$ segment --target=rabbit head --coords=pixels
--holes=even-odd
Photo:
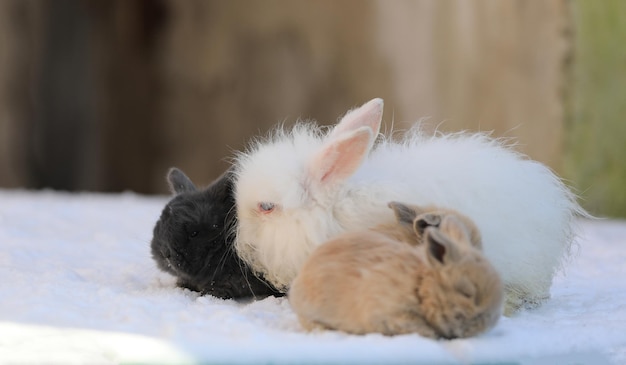
[[[307,257],[314,248],[345,229],[342,222],[337,219],[342,213],[343,208],[337,204],[346,193],[341,187],[343,182],[355,173],[371,149],[380,128],[383,106],[382,99],[375,99],[347,113],[329,133],[312,123],[299,123],[290,131],[277,130],[269,141],[257,141],[248,151],[237,156],[235,166],[235,192],[238,221],[238,227],[235,247],[239,256],[279,289],[285,291]]]
[[[471,242],[470,233],[463,222],[456,215],[443,215],[438,226],[427,226],[423,231],[423,239],[426,261],[432,270],[425,276],[417,287],[416,294],[421,305],[420,310],[424,319],[439,337],[448,338],[469,337],[482,332],[494,326],[503,312],[504,290],[499,274],[478,248]],[[419,228],[418,217],[415,227]]]
[[[232,230],[235,223],[234,204],[230,171],[226,172],[205,189],[199,190],[181,170],[172,167],[169,172],[167,178],[170,188],[174,196],[164,209],[154,228],[151,244],[152,256],[160,269],[173,275],[178,278],[178,285],[192,290],[222,298],[233,298],[270,295],[278,293],[266,283],[255,276],[234,252],[232,247],[233,241]]]

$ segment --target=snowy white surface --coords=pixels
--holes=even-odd
[[[493,330],[477,338],[448,341],[436,341],[413,335],[386,337],[379,335],[355,336],[331,331],[307,333],[301,329],[285,298],[273,298],[247,303],[218,299],[177,288],[173,278],[157,269],[150,256],[149,244],[152,228],[168,198],[135,195],[73,194],[45,191],[0,190],[0,363],[167,363],[299,364],[320,363],[390,364],[394,363],[431,364],[626,364],[626,221],[581,221],[582,234],[576,254],[553,286],[551,300],[539,309],[523,312],[512,318],[503,318]]]

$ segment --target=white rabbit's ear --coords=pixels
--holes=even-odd
[[[172,194],[175,195],[185,192],[190,192],[197,191],[196,186],[192,182],[180,169],[174,167],[169,170],[167,176],[167,180]]]
[[[329,134],[328,138],[335,138],[345,133],[356,130],[364,126],[369,127],[372,131],[374,136],[378,135],[381,125],[384,104],[383,99],[377,98],[364,104],[360,107],[352,110],[347,113]]]
[[[361,128],[328,141],[324,143],[321,150],[314,155],[308,166],[308,173],[314,183],[319,183],[325,185],[338,183],[342,182],[348,178],[358,169],[365,157],[369,153],[370,144],[374,137],[370,127],[361,127]]]

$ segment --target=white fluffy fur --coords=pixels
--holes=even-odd
[[[398,142],[386,137],[376,144],[357,170],[346,179],[320,181],[315,171],[321,151],[329,148],[338,137],[351,138],[350,131],[359,128],[353,116],[364,114],[361,108],[382,108],[382,99],[378,104],[371,102],[347,114],[342,121],[350,119],[351,127],[339,133],[326,133],[313,123],[299,123],[290,132],[279,128],[269,139],[256,141],[247,152],[237,156],[235,163],[236,174],[235,195],[239,222],[235,247],[240,256],[277,287],[286,290],[309,254],[317,246],[341,233],[392,221],[394,217],[386,203],[396,200],[419,205],[434,205],[456,209],[474,220],[482,233],[485,253],[501,275],[507,292],[507,312],[511,313],[524,304],[536,304],[548,297],[553,276],[568,253],[574,237],[573,223],[575,215],[586,215],[566,186],[544,165],[528,159],[500,141],[482,133],[472,134],[463,133],[426,135],[418,126],[408,131]],[[275,211],[265,214],[259,212],[258,205],[261,201],[275,203]],[[371,120],[362,123],[372,129],[372,141],[377,134],[381,118],[377,124],[371,125]]]

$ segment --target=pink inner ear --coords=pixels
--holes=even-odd
[[[341,182],[351,176],[358,168],[369,151],[370,143],[373,138],[371,129],[367,127],[362,127],[338,139],[332,140],[326,143],[318,154],[313,159],[309,167],[311,176],[313,176],[315,181],[325,184],[331,184]]]
[[[370,128],[375,136],[379,133],[382,119],[383,108],[384,104],[382,99],[377,98],[368,102],[356,109],[349,111],[334,128],[329,136],[331,138],[335,138],[341,134],[350,132],[362,127],[366,126]]]

